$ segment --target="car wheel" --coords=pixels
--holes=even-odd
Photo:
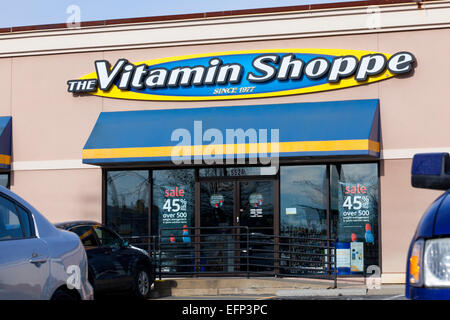
[[[134,275],[133,292],[134,296],[140,299],[147,299],[150,297],[151,291],[151,286],[153,282],[151,274],[149,272],[148,268],[142,267],[144,266],[139,266],[136,270],[135,274]]]
[[[75,294],[68,292],[65,290],[58,289],[53,295],[51,299],[53,301],[78,301],[79,299],[79,297]]]

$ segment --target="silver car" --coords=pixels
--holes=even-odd
[[[0,299],[29,300],[33,299],[50,300],[93,300],[93,290],[87,279],[87,256],[79,238],[76,234],[58,229],[29,204],[21,198],[6,188],[0,186]]]

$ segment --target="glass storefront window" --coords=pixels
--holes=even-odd
[[[371,265],[379,266],[378,197],[379,191],[378,163],[356,163],[352,164],[289,166],[282,166],[280,172],[280,235],[316,238],[337,238],[337,268],[339,274],[362,274]],[[327,191],[328,187],[327,170],[329,171],[329,196]],[[327,209],[329,205],[330,215],[327,220]],[[326,225],[329,219],[330,226]],[[291,255],[291,259],[296,257]]]
[[[106,174],[106,219],[105,224],[110,227],[124,237],[139,236],[148,236],[148,217],[150,185],[149,182],[149,171],[145,170],[125,170],[121,171],[108,171]]]
[[[319,248],[324,243],[313,239],[323,238],[327,238],[327,205],[328,201],[327,186],[326,165],[312,165],[310,166],[289,166],[281,167],[280,172],[280,241],[281,259],[280,264],[282,273],[298,274],[319,273],[323,272],[324,266],[323,261],[317,259],[316,254],[322,255],[325,254],[325,249]],[[307,240],[299,238],[312,238]]]
[[[280,168],[280,234],[287,236],[312,237],[326,237],[327,227],[327,192],[326,165],[315,165],[311,166],[284,166]]]
[[[378,167],[377,163],[365,163],[361,164],[352,164],[330,165],[330,179],[332,236],[338,238],[338,249],[337,266],[340,274],[356,274],[363,273],[371,265],[379,266],[378,211],[378,197],[379,193],[378,176]]]
[[[379,180],[377,163],[354,163],[349,164],[283,165],[278,171],[267,167],[227,167],[215,168],[150,170],[111,170],[106,172],[106,208],[105,223],[124,237],[139,236],[160,236],[161,254],[170,257],[161,271],[192,272],[186,265],[192,265],[194,257],[201,263],[206,264],[200,253],[196,256],[193,242],[200,241],[199,248],[217,249],[217,259],[208,261],[209,266],[202,271],[227,272],[238,271],[231,266],[236,259],[233,248],[239,251],[238,246],[232,246],[231,227],[248,227],[262,236],[279,234],[280,273],[298,274],[332,272],[331,268],[324,270],[324,263],[315,261],[318,255],[324,256],[328,252],[323,246],[328,238],[337,239],[336,264],[339,274],[362,274],[370,265],[379,265]],[[231,247],[215,247],[202,242],[220,239]],[[262,255],[249,258],[273,265],[272,256]],[[194,237],[194,227],[208,227],[207,235],[203,229]],[[195,220],[195,202],[197,198],[201,202],[197,204],[199,221]],[[279,178],[279,194],[276,187]],[[259,269],[266,270],[262,263]],[[279,217],[274,216],[279,209]],[[279,208],[273,208],[278,202]]]
[[[0,185],[6,188],[9,188],[9,173],[0,173]]]

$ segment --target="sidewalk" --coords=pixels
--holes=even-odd
[[[404,285],[393,285],[389,284],[387,285],[383,285],[378,289],[368,289],[364,286],[355,286],[343,288],[329,289],[314,289],[280,290],[276,292],[276,296],[281,297],[308,297],[313,296],[317,297],[348,296],[402,296],[405,290]]]
[[[157,280],[152,291],[152,298],[175,297],[206,297],[229,296],[250,296],[255,297],[259,296],[290,297],[303,297],[314,296],[318,297],[347,296],[365,296],[404,295],[404,285],[395,285],[389,284],[381,285],[379,289],[368,289],[363,278],[343,279],[339,279],[337,288],[333,288],[333,281],[325,280],[290,278],[186,278],[181,279],[171,279]]]

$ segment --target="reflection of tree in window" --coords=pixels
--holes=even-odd
[[[123,209],[128,206],[132,206],[132,199],[137,197],[136,204],[140,201],[146,203],[142,199],[147,197],[148,185],[148,174],[145,170],[146,176],[143,175],[135,171],[121,171],[117,173],[113,172],[109,172],[107,180],[108,189],[110,196],[107,200],[111,200],[113,207],[120,207],[120,203]],[[135,185],[131,188],[124,189],[123,185],[118,186],[120,192],[117,191],[116,183],[119,181],[123,183],[123,178],[129,178],[132,176],[139,179],[132,181]],[[120,195],[121,201],[118,200]],[[128,199],[129,205],[126,204]],[[134,181],[139,181],[137,183]]]
[[[326,205],[327,201],[326,188],[326,166],[320,165],[318,166],[304,166],[282,167],[281,172],[281,205],[282,209],[281,224],[281,233],[287,235],[293,235],[307,237],[324,236],[326,233]],[[296,214],[289,215],[285,214],[286,208],[296,208]]]
[[[309,165],[307,166],[291,166],[281,167],[280,175],[281,217],[281,235],[290,238],[285,238],[286,245],[282,246],[282,257],[286,259],[281,265],[289,267],[282,272],[301,274],[321,271],[323,267],[323,263],[313,263],[319,259],[312,253],[323,254],[325,250],[308,247],[303,247],[306,245],[312,246],[323,245],[323,242],[315,240],[306,240],[303,238],[326,238],[327,234],[326,214],[327,202],[327,192],[326,165]],[[294,260],[303,260],[303,262],[297,262]],[[308,271],[301,268],[309,268]]]
[[[106,224],[123,236],[144,236],[148,235],[148,214],[149,181],[148,176],[149,174],[147,170],[129,170],[125,171],[107,171],[107,201]]]

